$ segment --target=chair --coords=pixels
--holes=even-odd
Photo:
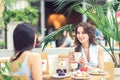
[[[60,54],[59,53],[58,58],[68,58],[68,54]]]
[[[15,76],[5,75],[7,76],[3,79],[2,75],[1,77],[0,75],[0,80],[5,80],[10,79],[11,76],[12,78],[12,80],[29,80],[27,75],[13,75]]]
[[[114,62],[104,62],[104,70],[108,72],[110,75],[110,77],[105,80],[114,80]]]
[[[47,60],[46,66],[47,64],[46,68],[46,69],[47,70],[43,71],[43,75],[49,75],[49,67],[48,54],[44,52],[40,54],[42,55],[41,56],[42,60]]]

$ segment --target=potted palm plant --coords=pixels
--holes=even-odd
[[[107,2],[101,6],[101,5],[97,3],[97,0],[73,0],[69,1],[63,0],[59,0],[56,2],[55,3],[57,6],[56,10],[59,11],[66,6],[69,5],[69,6],[68,10],[70,14],[70,11],[74,10],[79,13],[81,13],[87,16],[90,20],[94,22],[97,28],[106,36],[109,47],[109,50],[105,47],[100,44],[110,55],[112,59],[115,64],[116,68],[118,66],[116,58],[114,54],[115,51],[114,46],[114,42],[111,42],[111,39],[117,41],[120,45],[120,32],[118,30],[118,26],[117,19],[115,15],[115,13],[117,10],[119,5],[119,1],[115,0],[110,2]],[[48,35],[44,38],[43,38],[42,42],[45,42],[45,45],[43,46],[47,46],[46,45],[49,41],[59,39],[55,37],[61,34],[58,32],[61,32],[66,29],[69,30],[74,30],[74,27],[70,25],[67,25],[56,31]],[[80,6],[83,4],[83,1],[86,5],[86,9]],[[108,12],[109,9],[109,13]],[[109,16],[107,15],[109,14]],[[44,50],[44,47],[43,48]]]

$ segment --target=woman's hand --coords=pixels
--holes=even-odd
[[[82,64],[81,65],[81,66],[85,66],[87,63],[85,58],[81,56],[78,63]]]

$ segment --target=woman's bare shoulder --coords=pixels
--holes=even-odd
[[[34,62],[38,62],[38,64],[41,60],[41,56],[40,53],[32,52],[29,56],[29,64],[32,64],[33,66]]]
[[[35,52],[31,52],[30,57],[33,58],[40,57],[40,53]]]

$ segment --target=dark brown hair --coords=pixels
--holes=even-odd
[[[89,44],[93,44],[96,45],[95,41],[95,37],[94,28],[92,27],[93,26],[86,22],[82,22],[78,24],[75,28],[75,35],[76,33],[75,38],[75,43],[76,47],[75,48],[75,52],[81,51],[81,47],[82,45],[78,39],[77,38],[77,30],[79,27],[83,27],[85,33],[87,33],[89,37]]]
[[[33,48],[35,36],[36,31],[35,33],[35,31],[30,23],[21,23],[17,25],[14,31],[13,36],[14,51],[16,56],[15,58],[11,58],[11,62],[14,61],[20,57],[24,51],[28,50],[32,50]]]

